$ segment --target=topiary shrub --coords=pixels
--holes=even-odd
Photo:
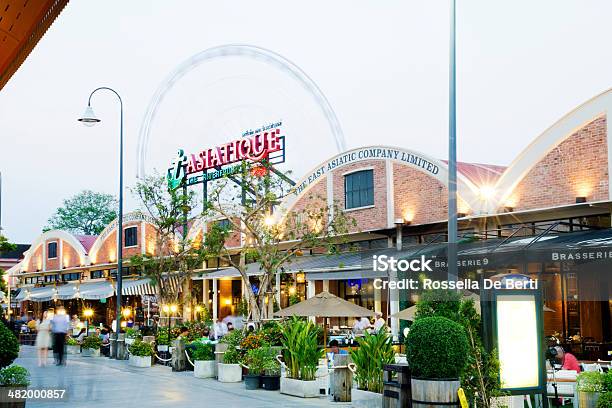
[[[596,408],[608,408],[612,407],[612,391],[608,392],[606,392],[601,394],[598,400]]]
[[[461,325],[444,317],[429,317],[416,320],[412,326],[406,341],[407,359],[412,371],[413,377],[424,379],[458,379],[466,367],[468,356],[468,342],[465,330]]]
[[[16,337],[4,323],[0,323],[0,368],[6,367],[10,365],[18,356],[19,350],[19,343]]]

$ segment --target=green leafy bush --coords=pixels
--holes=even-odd
[[[4,323],[0,323],[0,368],[8,366],[18,357],[19,349],[19,343],[16,337]]]
[[[72,337],[68,337],[68,339],[66,341],[66,345],[71,346],[77,346],[79,345],[78,341],[74,338]]]
[[[271,351],[269,347],[263,346],[258,348],[254,348],[247,351],[243,359],[242,363],[249,368],[249,374],[260,375],[263,373],[266,360]]]
[[[609,392],[602,393],[599,398],[596,408],[608,408],[612,407],[612,391],[607,391]]]
[[[187,322],[187,326],[189,331],[188,333],[187,340],[192,341],[201,339],[203,337],[206,330],[210,330],[208,324],[203,321],[194,321],[192,322]]]
[[[283,335],[282,334],[281,325],[277,322],[271,321],[273,322],[266,322],[262,324],[260,331],[263,335],[265,341],[272,346],[278,346],[282,345],[282,339]]]
[[[601,392],[605,391],[604,386],[604,379],[605,377],[603,373],[598,372],[583,372],[578,375],[576,379],[576,390],[584,392]]]
[[[283,346],[282,353],[284,361],[287,367],[287,376],[291,378],[309,381],[314,380],[318,364],[319,359],[324,356],[324,350],[319,347],[318,336],[320,328],[310,321],[300,319],[294,316],[280,327],[283,335],[282,342]]]
[[[0,386],[11,387],[19,386],[24,387],[30,385],[30,375],[27,369],[18,365],[11,365],[13,366],[6,367],[0,370]]]
[[[244,339],[244,335],[242,331],[238,330],[233,330],[224,336],[220,341],[221,343],[229,345],[228,346],[228,348],[235,348],[240,347],[241,343]]]
[[[126,338],[135,339],[141,338],[141,335],[140,330],[139,330],[135,328],[127,328],[125,331],[125,336]]]
[[[96,350],[100,349],[102,342],[100,338],[95,335],[92,335],[85,337],[82,344],[82,348],[87,349],[91,349]]]
[[[234,348],[227,348],[229,349],[225,351],[223,358],[223,363],[226,364],[239,364],[241,359],[239,352]]]
[[[451,320],[458,322],[461,302],[462,297],[460,292],[448,290],[432,290],[430,291],[424,291],[416,306],[415,321],[420,318],[429,317],[445,317]]]
[[[156,344],[159,345],[170,345],[170,337],[169,328],[165,327],[159,327],[157,332],[156,339]]]
[[[203,343],[199,341],[195,341],[191,343],[191,354],[194,361],[207,361],[214,360],[215,358],[213,345],[208,343]]]
[[[378,393],[382,393],[383,385],[383,365],[394,363],[394,351],[392,345],[392,339],[390,335],[384,331],[380,331],[373,334],[365,332],[363,337],[357,338],[359,347],[350,350],[350,354],[357,368],[355,376],[359,390],[360,389]]]
[[[264,357],[263,364],[263,374],[269,376],[280,376],[280,365],[276,358],[277,354],[275,348],[269,348],[269,350]]]
[[[436,379],[453,378],[459,378],[466,367],[468,356],[468,342],[465,330],[460,324],[444,317],[428,317],[415,320],[406,341],[407,357],[414,378]]]
[[[143,357],[152,356],[154,352],[151,344],[137,339],[134,343],[129,346],[129,351],[131,355]]]
[[[604,388],[605,392],[611,392],[612,394],[612,371],[608,371],[608,372],[604,374],[603,383]]]

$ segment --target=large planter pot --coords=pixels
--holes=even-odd
[[[283,377],[280,380],[280,393],[304,398],[313,398],[319,396],[319,384],[317,380],[310,381],[306,381]]]
[[[280,375],[274,375],[270,376],[266,375],[262,375],[260,379],[260,386],[261,388],[266,390],[275,391],[280,389]]]
[[[454,404],[459,407],[457,394],[461,382],[457,379],[420,379],[412,378],[412,384],[411,388],[412,394],[412,404],[413,408],[427,408],[440,405],[451,406]]]
[[[130,355],[128,364],[131,366],[136,367],[142,368],[151,367],[151,356],[138,356]]]
[[[242,381],[242,367],[238,364],[230,364],[218,363],[218,381],[223,382],[238,382]]]
[[[259,388],[260,386],[260,376],[258,375],[248,374],[244,376],[245,388],[248,390],[254,390]]]
[[[194,377],[199,378],[214,378],[215,374],[215,370],[216,362],[213,360],[208,360],[204,361],[200,360],[196,360],[194,363]]]
[[[76,354],[80,354],[81,350],[81,346],[79,345],[68,345],[67,344],[66,349],[67,354],[75,355]]]
[[[4,402],[0,403],[0,407],[5,408],[26,408],[26,398],[20,399],[14,399],[14,400],[10,402]],[[0,386],[0,391],[5,397],[11,389],[13,392],[24,393],[27,391],[27,387],[8,387]]]
[[[360,390],[356,388],[352,388],[351,393],[351,406],[357,408],[382,408],[383,404],[382,394],[364,390]]]
[[[600,393],[598,392],[592,392],[578,391],[578,406],[581,408],[596,408],[599,399]]]
[[[100,355],[100,349],[96,349],[82,348],[82,350],[81,355],[84,357],[99,357]]]

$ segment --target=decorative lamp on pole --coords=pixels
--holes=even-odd
[[[118,215],[117,238],[117,281],[116,324],[115,329],[117,338],[121,327],[122,295],[122,273],[123,267],[122,263],[123,235],[123,147],[123,104],[122,99],[116,91],[108,87],[99,87],[92,91],[89,97],[86,109],[82,117],[77,120],[88,126],[92,126],[101,121],[95,114],[91,106],[91,100],[93,95],[98,91],[103,90],[112,92],[118,99],[120,107],[119,151],[119,202]],[[113,350],[113,358],[117,358],[117,346]]]

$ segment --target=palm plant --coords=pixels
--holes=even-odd
[[[315,379],[319,359],[324,356],[324,350],[319,347],[317,338],[318,336],[319,328],[311,322],[302,320],[294,316],[281,327],[283,348],[282,352],[283,358],[287,367],[287,374],[288,378],[310,381]]]
[[[356,339],[360,347],[350,350],[350,354],[356,367],[355,376],[359,389],[365,390],[378,393],[382,393],[383,385],[383,368],[385,364],[390,364],[394,362],[394,351],[392,345],[391,337],[386,331],[378,331],[373,334],[365,333],[363,337]]]

